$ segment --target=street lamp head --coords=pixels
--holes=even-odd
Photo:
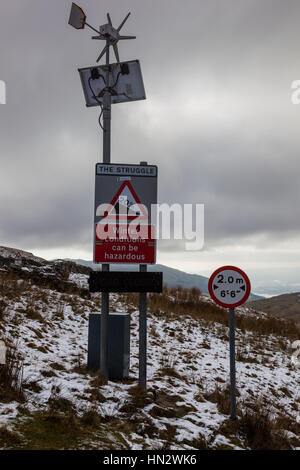
[[[79,6],[74,3],[72,3],[72,5],[68,24],[72,26],[76,29],[83,29],[85,26],[86,20],[86,16],[84,12]]]

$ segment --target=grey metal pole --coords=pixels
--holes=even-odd
[[[139,306],[139,386],[145,390],[146,390],[147,386],[147,293],[140,293]],[[147,264],[141,264],[139,268],[140,272],[147,272]]]
[[[106,76],[105,74],[106,82],[106,88],[103,99],[103,159],[103,163],[110,163],[111,145],[111,95],[109,89],[109,66],[110,68],[109,59],[109,55],[110,41],[107,37],[106,44]]]
[[[229,329],[230,351],[230,413],[231,419],[236,419],[236,380],[235,357],[235,312],[234,308],[229,308]]]
[[[110,163],[111,157],[111,147],[110,143],[111,139],[111,97],[109,89],[109,54],[110,42],[108,37],[106,43],[106,88],[103,101],[103,163]],[[104,293],[103,291],[102,296],[101,319],[101,373],[104,378],[108,378],[108,341],[109,319],[109,293]],[[102,271],[109,271],[110,267],[109,264],[102,264]]]
[[[104,378],[108,378],[108,341],[109,319],[109,293],[103,292],[102,293],[101,318],[101,354],[100,358],[101,374]],[[109,271],[109,264],[102,264],[102,271]]]

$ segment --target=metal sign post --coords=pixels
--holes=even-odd
[[[103,112],[103,163],[110,163],[111,158],[110,154],[111,150],[111,96],[109,90],[109,50],[110,42],[109,37],[106,40],[106,86],[104,95]],[[104,378],[108,378],[108,347],[109,313],[109,292],[102,292],[101,319],[101,362],[100,360],[101,368],[101,373]],[[109,264],[102,264],[102,271],[109,271]]]
[[[109,50],[110,40],[108,37],[106,40],[106,69],[105,80],[106,84],[103,103],[103,163],[110,163],[111,157],[110,159],[111,145],[111,94],[109,90],[109,75],[110,77]]]
[[[235,363],[236,359],[235,348],[235,313],[234,308],[229,308],[229,330],[230,352],[230,413],[231,419],[236,419],[236,372]]]
[[[101,361],[100,360],[101,367],[101,373],[104,378],[108,378],[108,339],[109,317],[109,292],[102,292],[101,318],[101,357],[100,355]],[[102,272],[109,272],[109,265],[102,265]]]
[[[250,282],[248,276],[239,268],[232,266],[224,266],[217,269],[211,276],[209,280],[208,287],[209,292],[213,300],[219,305],[225,308],[229,308],[229,332],[230,354],[230,415],[231,419],[236,419],[236,368],[235,339],[235,308],[243,304],[249,297],[251,290]]]
[[[147,293],[140,293],[139,296],[139,385],[142,389],[146,390],[147,374]],[[140,272],[147,272],[147,265],[141,264],[140,267]]]

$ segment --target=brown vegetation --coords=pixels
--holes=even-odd
[[[0,402],[8,403],[14,400],[19,401],[24,401],[23,384],[23,360],[17,350],[17,346],[16,345],[12,346],[8,346],[6,353],[6,363],[1,365],[0,366]]]
[[[290,440],[287,436],[284,429],[281,425],[280,421],[272,419],[270,413],[266,411],[261,403],[258,403],[251,411],[247,410],[241,413],[239,417],[235,421],[229,420],[222,425],[220,431],[229,437],[231,436],[235,436],[243,440],[246,447],[252,450],[291,450],[291,445]]]
[[[175,288],[170,288],[164,287],[162,294],[148,294],[148,308],[155,316],[172,319],[189,316],[194,319],[203,321],[209,323],[217,323],[228,326],[228,312],[224,309],[219,307],[215,304],[202,299],[200,290],[195,288],[189,289],[179,287]],[[300,330],[294,322],[289,320],[283,320],[273,317],[263,317],[251,315],[240,315],[236,314],[236,327],[243,331],[250,331],[264,335],[268,335],[273,334],[279,336],[283,336],[292,340],[298,339],[300,334]],[[139,301],[138,294],[132,294],[130,293],[121,295],[122,300],[129,306],[133,305],[138,309]]]

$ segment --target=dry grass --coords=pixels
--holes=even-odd
[[[18,433],[15,432],[10,430],[5,426],[1,426],[0,429],[0,448],[11,447],[13,447],[17,445],[21,442],[21,439]]]
[[[81,422],[85,425],[91,427],[96,427],[100,425],[101,421],[101,417],[98,412],[96,406],[92,404],[83,414],[81,418]]]
[[[259,401],[251,403],[251,408],[246,408],[241,412],[236,420],[229,420],[223,423],[219,431],[229,438],[232,438],[244,443],[244,446],[252,450],[289,450],[293,448],[293,444],[299,445],[299,440],[295,439],[294,441],[289,437],[285,431],[289,430],[295,433],[299,433],[299,425],[287,417],[272,419],[271,415],[262,402]]]
[[[182,402],[182,398],[178,395],[174,395],[170,394],[166,391],[161,390],[156,392],[154,398],[155,406],[150,410],[149,414],[154,418],[162,417],[171,418],[181,418],[187,414],[195,411],[194,405],[188,404],[177,404],[178,402]]]
[[[0,272],[0,297],[1,297],[10,301],[20,301],[22,297],[26,295],[36,302],[37,300],[44,301],[47,305],[49,300],[44,298],[45,294],[41,293],[40,290],[36,290],[35,285],[41,289],[50,290],[48,289],[67,294],[75,294],[87,300],[90,297],[89,290],[78,287],[75,283],[65,280],[64,276],[57,275],[57,276],[47,274],[37,271],[27,271],[19,270],[16,272],[8,267],[7,268],[7,272]]]
[[[245,437],[246,443],[252,450],[289,450],[291,447],[289,440],[281,428],[278,428],[277,422],[272,421],[269,412],[259,411],[254,412],[246,411],[242,415],[239,421],[239,432]]]
[[[224,388],[220,388],[218,385],[212,392],[206,393],[202,396],[206,399],[217,405],[218,410],[220,413],[229,415],[230,413],[230,391],[229,386],[228,386]]]
[[[156,372],[156,376],[159,377],[171,377],[179,379],[183,379],[182,377],[176,369],[175,364],[175,358],[171,355],[164,352],[161,357],[160,360],[160,367]]]
[[[11,345],[7,347],[6,358],[6,363],[0,366],[0,401],[7,403],[14,400],[22,402],[25,399],[23,389],[23,359],[18,352],[16,345],[12,346]]]
[[[8,304],[7,303],[3,298],[0,298],[0,321],[1,323],[3,319],[5,315],[5,314],[7,311]]]
[[[83,432],[80,426],[78,418],[73,414],[64,414],[48,411],[50,412],[36,412],[24,421],[21,422],[17,428],[19,433],[23,437],[19,441],[11,445],[7,444],[7,448],[12,449],[39,450],[70,449],[78,448],[78,441],[80,437],[82,437]]]
[[[150,393],[138,386],[133,386],[135,387],[131,387],[128,391],[130,397],[120,409],[119,411],[123,412],[124,413],[133,413],[151,403],[152,403],[153,399],[151,397]]]
[[[53,385],[51,390],[51,394],[49,398],[47,403],[48,405],[49,412],[62,412],[70,414],[74,414],[76,410],[74,404],[69,400],[61,395],[61,389],[59,385]]]
[[[170,288],[164,287],[162,294],[148,294],[148,308],[157,317],[172,320],[188,316],[196,320],[201,320],[207,323],[213,323],[228,326],[228,312],[224,309],[219,307],[213,303],[202,300],[199,289],[188,289],[179,287],[175,288]],[[300,331],[295,322],[272,317],[265,318],[236,314],[236,327],[244,332],[249,331],[263,335],[275,335],[293,340],[298,339],[300,335]],[[128,307],[133,306],[138,308],[139,302],[138,294],[129,294],[122,294],[121,298]]]

